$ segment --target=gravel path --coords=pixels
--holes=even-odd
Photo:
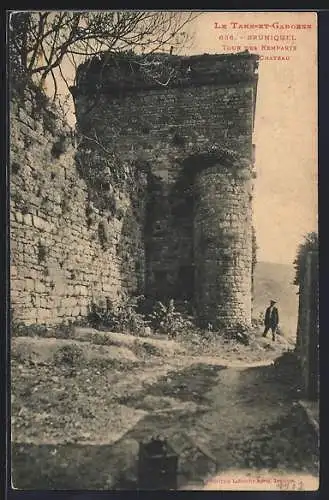
[[[303,489],[316,489],[318,473],[318,445],[316,435],[299,403],[298,379],[290,355],[283,356],[281,362],[273,362],[281,353],[269,350],[265,360],[247,359],[246,353],[237,360],[236,352],[196,356],[192,355],[144,358],[137,363],[129,359],[122,366],[109,359],[105,364],[103,358],[77,367],[73,376],[60,366],[48,361],[26,362],[22,355],[13,365],[12,375],[13,399],[13,427],[14,431],[13,455],[14,485],[20,489],[136,489],[139,441],[161,433],[179,455],[178,476],[178,489],[278,489],[282,490]]]
[[[160,380],[147,391],[136,395],[131,400],[124,403],[140,409],[148,409],[149,413],[123,438],[120,445],[125,446],[125,440],[138,442],[158,433],[165,437],[179,455],[178,482],[180,489],[226,489],[315,490],[318,485],[318,448],[317,437],[297,401],[299,396],[295,375],[289,364],[262,363],[227,367],[209,363],[209,359],[200,357],[198,363],[171,374]],[[124,479],[114,487],[121,488],[133,487],[135,472],[133,466]],[[167,409],[158,410],[161,401]],[[164,400],[171,394],[171,401]]]
[[[318,473],[317,438],[297,402],[298,393],[295,387],[290,385],[278,368],[271,365],[266,367],[240,368],[230,368],[220,373],[218,383],[207,395],[212,401],[212,409],[200,417],[196,431],[199,441],[216,457],[217,467],[216,473],[204,478],[205,489],[271,489],[275,490],[318,489]],[[182,489],[189,488],[189,484],[185,484]]]

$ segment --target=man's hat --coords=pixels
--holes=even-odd
[[[269,301],[273,304],[275,304],[277,302],[274,300]]]

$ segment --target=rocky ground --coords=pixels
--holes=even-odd
[[[12,457],[14,486],[21,489],[136,489],[139,442],[161,434],[178,456],[178,489],[295,489],[317,489],[318,447],[317,436],[298,402],[300,398],[299,380],[290,342],[280,335],[275,343],[261,337],[261,332],[255,332],[248,346],[221,339],[201,340],[193,336],[170,341],[164,337],[143,338],[76,327],[67,338],[54,338],[50,330],[47,335],[28,337],[20,336],[12,338]]]

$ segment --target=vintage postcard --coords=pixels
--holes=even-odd
[[[245,490],[315,491],[319,486],[319,398],[317,168],[317,16],[315,12],[79,11],[10,11],[8,21],[10,104],[9,108],[11,379],[11,485],[18,490]]]

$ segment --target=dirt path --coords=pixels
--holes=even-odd
[[[303,474],[303,485],[311,484],[313,489],[318,472],[316,439],[301,409],[296,402],[298,395],[294,381],[289,378],[289,370],[268,363],[261,366],[237,366],[226,368],[205,362],[201,357],[197,363],[160,381],[144,394],[135,395],[134,399],[126,403],[138,408],[150,408],[151,398],[153,394],[154,411],[144,417],[124,439],[134,439],[138,441],[153,434],[161,433],[169,442],[179,455],[179,488],[184,489],[201,489],[205,483],[205,489],[230,489],[226,480],[214,486],[216,479],[225,477],[233,471],[239,476],[261,474],[272,478],[272,489],[282,488],[277,479],[289,474]],[[157,408],[159,400],[169,394],[176,400],[176,408],[172,402],[170,409],[159,412]],[[283,488],[292,489],[296,488],[296,484],[286,484]],[[185,402],[185,407],[177,405],[177,401]],[[277,484],[273,484],[273,477],[276,477]],[[125,487],[123,483],[116,487]],[[238,489],[236,483],[232,489]]]
[[[178,489],[240,489],[250,487],[250,476],[272,477],[271,489],[293,489],[314,482],[318,474],[317,441],[303,410],[298,404],[298,379],[289,359],[278,363],[273,362],[280,352],[263,350],[266,359],[246,362],[239,352],[202,355],[147,356],[136,362],[127,358],[126,364],[122,367],[109,360],[81,366],[73,377],[68,376],[61,365],[54,365],[49,361],[30,365],[20,356],[20,362],[14,364],[13,376],[15,392],[14,409],[15,440],[13,444],[14,480],[15,486],[22,489],[136,489],[139,442],[159,434],[165,438],[178,455]],[[298,485],[277,482],[288,474],[302,474],[304,478]],[[231,477],[249,478],[249,483],[239,484]],[[278,479],[273,485],[273,477]]]

